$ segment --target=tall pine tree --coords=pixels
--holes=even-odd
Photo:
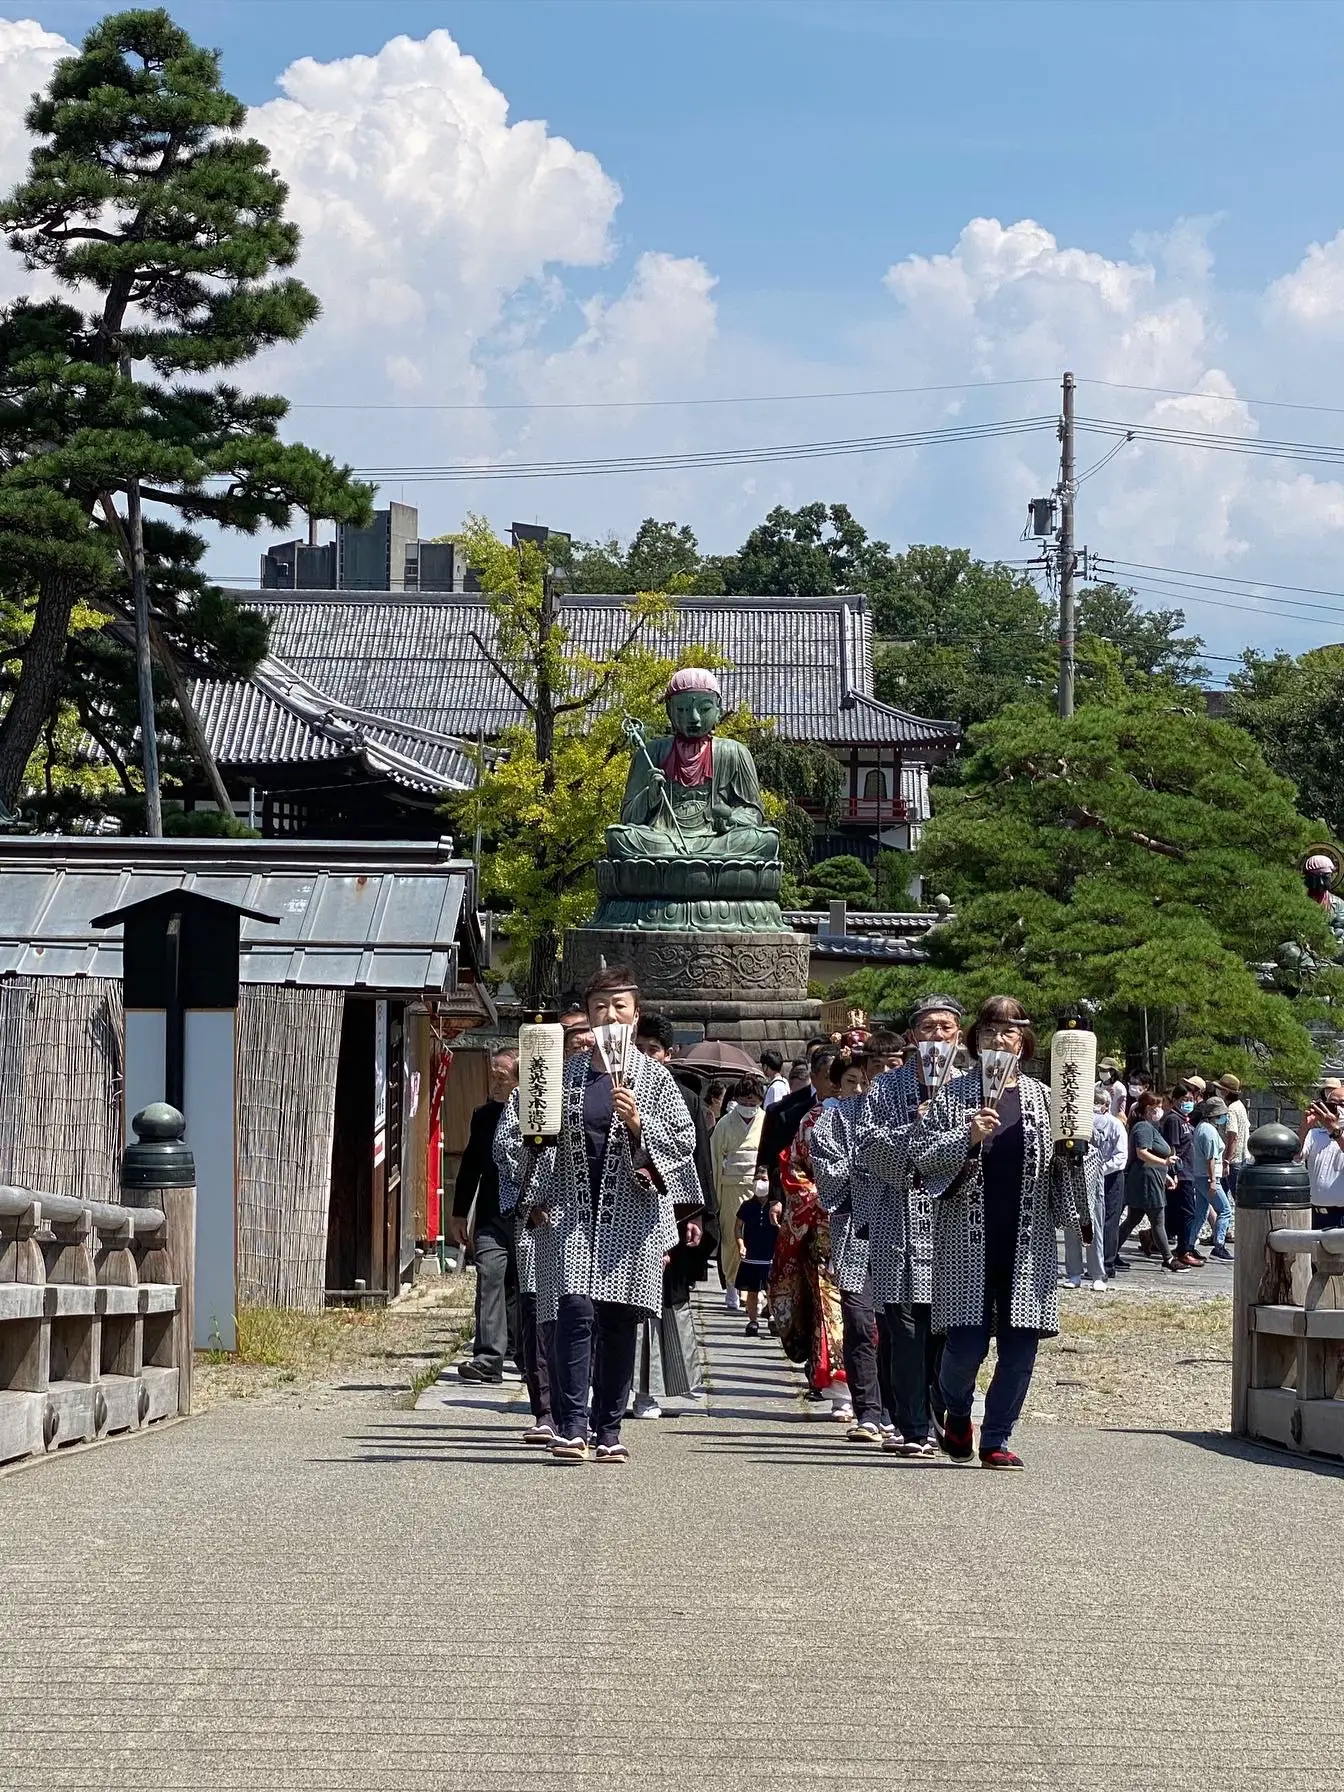
[[[120,738],[127,757],[130,708],[107,689],[131,680],[129,655],[118,665],[116,645],[70,628],[80,600],[124,618],[131,608],[125,561],[125,493],[133,477],[142,481],[149,580],[161,655],[232,674],[246,672],[265,649],[265,631],[201,576],[202,520],[248,533],[286,526],[293,506],[319,517],[358,522],[369,516],[370,491],[324,455],[279,439],[287,403],[206,377],[301,336],[318,314],[318,300],[298,279],[281,275],[297,258],[299,231],[283,217],[286,191],[261,144],[242,135],[246,108],[220,85],[219,54],[198,47],[161,9],[109,15],[87,35],[79,53],[61,62],[25,117],[36,142],[27,176],[0,207],[0,228],[31,270],[53,276],[69,299],[19,302],[0,315],[0,596],[31,607],[31,622],[8,655],[10,697],[0,728],[0,800],[14,804],[35,746],[64,703]]]

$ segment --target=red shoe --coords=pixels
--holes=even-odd
[[[1175,1259],[1176,1263],[1184,1268],[1194,1268],[1202,1266],[1205,1260],[1195,1252],[1185,1252],[1177,1255]]]
[[[1021,1458],[1003,1445],[980,1453],[980,1463],[982,1467],[999,1470],[1023,1470],[1025,1465]]]
[[[957,1461],[970,1461],[974,1452],[972,1421],[968,1418],[959,1419],[948,1414],[943,1428],[941,1447],[950,1458]]]

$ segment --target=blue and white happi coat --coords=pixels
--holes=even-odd
[[[919,1115],[922,1088],[914,1058],[903,1066],[880,1074],[862,1099],[855,1125],[854,1156],[863,1181],[874,1298],[877,1305],[931,1305],[933,1300],[933,1200],[909,1161],[908,1144]]]
[[[861,1293],[868,1281],[870,1250],[868,1238],[862,1235],[868,1219],[867,1178],[857,1165],[854,1156],[855,1123],[863,1096],[852,1096],[829,1102],[815,1121],[808,1138],[813,1177],[820,1202],[830,1216],[830,1270],[841,1292]]]
[[[520,1293],[536,1295],[538,1291],[537,1257],[551,1243],[551,1229],[545,1226],[534,1228],[527,1223],[527,1216],[519,1210],[520,1185],[529,1184],[535,1172],[530,1149],[523,1145],[518,1122],[519,1093],[515,1088],[500,1117],[492,1150],[499,1179],[499,1203],[502,1216],[512,1215],[514,1221],[517,1271]],[[546,1147],[547,1152],[553,1153],[553,1147]],[[549,1279],[553,1287],[553,1274]]]
[[[596,1197],[589,1176],[583,1110],[591,1053],[580,1053],[564,1063],[562,1131],[557,1144],[540,1153],[531,1167],[521,1138],[516,1102],[507,1107],[496,1135],[494,1158],[501,1174],[520,1187],[516,1207],[525,1220],[530,1213],[546,1216],[534,1230],[538,1320],[554,1319],[561,1295],[579,1295],[662,1314],[663,1256],[679,1242],[677,1215],[703,1209],[704,1198],[694,1164],[695,1126],[673,1078],[661,1064],[638,1054],[627,1080],[641,1114],[640,1158],[654,1169],[661,1187],[638,1175],[629,1133],[617,1116],[612,1117]]]
[[[906,1145],[910,1163],[934,1198],[933,1327],[937,1330],[983,1324],[985,1314],[985,1212],[982,1156],[970,1152],[969,1118],[984,1102],[979,1064],[944,1087],[912,1130]],[[1024,1139],[1023,1181],[1010,1304],[1010,1323],[1017,1328],[1055,1336],[1059,1325],[1057,1227],[1079,1234],[1081,1222],[1090,1218],[1089,1188],[1099,1176],[1098,1156],[1089,1145],[1081,1159],[1055,1157],[1051,1133],[1048,1090],[1037,1078],[1019,1076]]]

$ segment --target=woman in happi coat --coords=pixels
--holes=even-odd
[[[768,1285],[772,1326],[791,1360],[807,1363],[809,1401],[820,1411],[827,1406],[839,1421],[854,1420],[844,1360],[844,1329],[839,1289],[830,1268],[831,1249],[830,1216],[820,1199],[814,1177],[810,1146],[811,1133],[824,1111],[819,1098],[802,1120],[792,1144],[780,1154],[779,1179],[784,1201],[778,1239]]]
[[[640,1319],[662,1315],[664,1256],[679,1242],[678,1218],[698,1237],[704,1199],[694,1165],[696,1130],[675,1083],[664,1066],[634,1050],[633,1040],[615,1078],[595,1047],[565,1060],[562,1129],[557,1145],[542,1154],[517,1203],[526,1220],[554,1228],[549,1248],[538,1256],[538,1310],[555,1303],[552,1409],[559,1438],[551,1450],[557,1460],[580,1463],[588,1460],[589,1392],[597,1462],[625,1462],[629,1454],[619,1435],[634,1375],[637,1336]],[[638,989],[628,968],[612,967],[599,972],[586,991],[587,1016],[596,1029],[614,1023],[632,1028],[638,1017]],[[502,1167],[515,1162],[521,1146],[516,1112],[502,1119],[495,1152]]]
[[[884,1396],[879,1368],[877,1326],[870,1269],[869,1224],[869,1179],[855,1162],[856,1125],[868,1083],[867,1058],[847,1048],[832,1061],[828,1074],[833,1094],[812,1126],[809,1139],[813,1176],[820,1202],[829,1215],[830,1272],[840,1293],[843,1357],[854,1420],[848,1433],[849,1441],[878,1444],[883,1438]]]
[[[1028,1393],[1040,1339],[1058,1333],[1056,1228],[1090,1236],[1088,1178],[1098,1173],[1090,1145],[1081,1158],[1056,1157],[1051,1135],[1049,1093],[1045,1085],[1014,1067],[995,1107],[987,1104],[985,1051],[1007,1053],[1018,1062],[1035,1054],[1036,1036],[1019,1001],[1002,995],[982,1003],[966,1041],[978,1063],[939,1092],[909,1135],[909,1159],[934,1201],[933,1325],[947,1334],[939,1375],[946,1409],[944,1448],[953,1459],[968,1460],[975,1454],[971,1410],[979,1370],[994,1338],[998,1357],[988,1393],[978,1450],[982,1466],[1020,1470],[1023,1462],[1007,1445]]]

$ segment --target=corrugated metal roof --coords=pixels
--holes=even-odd
[[[243,981],[424,994],[448,993],[456,989],[459,942],[470,925],[474,870],[463,862],[418,863],[399,870],[387,852],[372,846],[362,870],[358,848],[345,843],[335,864],[283,863],[284,849],[273,842],[209,842],[211,848],[263,847],[263,853],[213,851],[202,861],[191,841],[175,866],[164,849],[135,862],[137,847],[173,848],[177,842],[30,839],[0,843],[0,974],[121,976],[121,935],[92,929],[90,918],[167,890],[188,889],[279,917],[278,924],[242,922],[239,969]]]
[[[234,595],[271,618],[273,660],[334,705],[339,716],[428,731],[442,741],[493,737],[523,717],[521,706],[480,650],[496,651],[495,623],[483,599],[467,594],[249,591]],[[668,627],[648,632],[645,644],[668,658],[696,645],[715,649],[730,665],[722,676],[726,702],[776,721],[784,738],[836,745],[898,744],[938,758],[955,742],[953,723],[908,715],[872,697],[872,617],[860,599],[771,597],[681,598]],[[627,637],[630,616],[619,598],[575,596],[565,599],[561,614],[576,650],[598,658],[611,654]]]

